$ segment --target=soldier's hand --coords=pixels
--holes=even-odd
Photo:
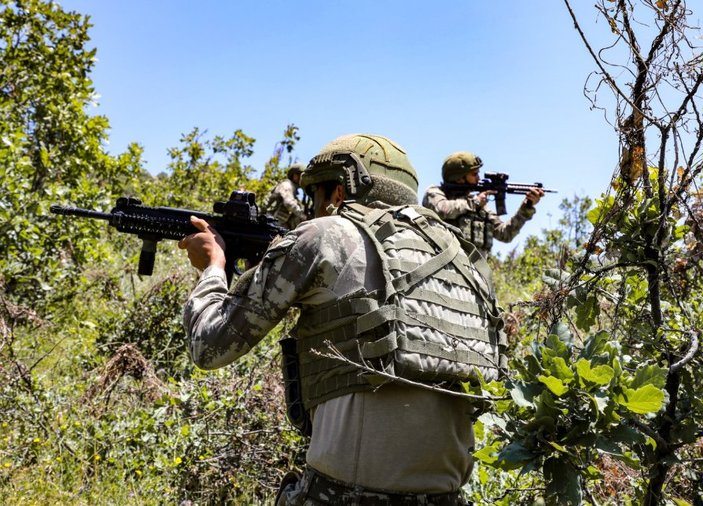
[[[183,238],[178,244],[179,249],[187,249],[188,256],[192,265],[198,269],[203,270],[212,265],[216,265],[224,269],[225,265],[225,244],[223,239],[216,230],[209,225],[206,221],[191,215],[191,223],[200,231]]]
[[[526,195],[524,203],[533,206],[537,204],[544,195],[543,189],[539,188],[531,188]]]
[[[483,207],[488,203],[489,199],[490,196],[496,194],[496,191],[492,190],[487,190],[477,195],[476,198],[480,206]]]

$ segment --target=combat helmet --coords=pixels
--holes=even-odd
[[[302,175],[300,186],[307,190],[312,185],[328,181],[335,181],[345,186],[347,198],[366,204],[378,201],[391,205],[417,204],[418,177],[406,154],[405,150],[392,140],[382,136],[363,134],[349,134],[337,138],[324,146],[318,154],[312,158]]]
[[[482,160],[474,154],[469,152],[456,152],[449,155],[444,161],[442,167],[442,175],[444,183],[452,183],[474,170],[480,169],[483,165]]]
[[[292,176],[297,173],[299,174],[302,173],[305,168],[305,164],[298,162],[291,164],[286,173],[288,179],[292,179]]]

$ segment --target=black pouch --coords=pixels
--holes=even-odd
[[[295,338],[286,336],[279,341],[282,349],[282,372],[284,382],[287,417],[290,423],[303,435],[309,437],[312,432],[312,425],[308,411],[304,407],[303,403],[299,364]]]

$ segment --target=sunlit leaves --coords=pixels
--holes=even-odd
[[[636,370],[635,375],[629,387],[635,389],[647,385],[652,385],[658,388],[662,388],[665,386],[667,371],[668,370],[658,365],[643,365]]]
[[[614,372],[613,368],[607,365],[599,365],[594,367],[593,368],[591,362],[583,358],[576,361],[576,370],[580,381],[580,385],[585,387],[589,384],[592,384],[600,386],[608,385],[612,380],[614,376]]]
[[[643,414],[658,412],[661,408],[664,400],[664,392],[652,384],[648,384],[636,389],[632,389],[626,388],[623,393],[624,399],[619,403],[636,413]]]
[[[568,391],[568,387],[559,379],[551,376],[539,376],[538,379],[541,383],[545,384],[549,390],[557,396],[560,396],[564,394]]]
[[[580,504],[580,492],[583,478],[578,470],[580,461],[588,458],[594,446],[632,467],[640,466],[640,458],[630,447],[637,441],[642,441],[642,434],[623,426],[623,417],[655,413],[662,408],[665,395],[662,389],[667,371],[658,365],[645,364],[634,370],[626,370],[620,365],[623,359],[621,348],[606,331],[597,332],[587,337],[580,349],[572,345],[573,337],[565,325],[552,325],[552,331],[534,350],[534,354],[525,358],[525,366],[520,368],[520,378],[510,382],[510,394],[514,404],[513,410],[506,413],[510,421],[501,425],[502,429],[509,434],[506,445],[498,452],[495,445],[481,457],[484,463],[504,470],[532,468],[542,463],[545,480],[552,479],[560,484],[548,484],[548,497],[566,497],[574,504]],[[597,479],[598,472],[592,478]]]

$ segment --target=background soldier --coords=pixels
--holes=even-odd
[[[307,218],[302,205],[297,196],[301,174],[304,168],[303,164],[299,163],[294,163],[289,168],[287,172],[287,178],[276,185],[270,192],[265,200],[263,208],[263,212],[271,214],[278,222],[281,225],[291,230],[297,227],[297,225]]]
[[[508,243],[516,237],[526,221],[530,220],[536,211],[535,206],[544,194],[542,189],[534,188],[529,191],[515,215],[504,222],[497,214],[486,206],[490,195],[496,192],[488,191],[475,195],[466,194],[458,196],[448,195],[438,186],[429,186],[423,199],[423,205],[434,211],[446,222],[458,227],[473,244],[486,256],[490,253],[494,238],[502,242]],[[483,164],[479,157],[469,152],[456,152],[446,158],[442,167],[443,183],[468,184],[478,184],[480,177],[479,170]]]
[[[447,227],[433,212],[417,205],[417,175],[403,149],[384,137],[356,134],[338,138],[325,146],[304,171],[301,184],[312,198],[316,216],[271,245],[258,266],[245,272],[228,293],[223,267],[225,258],[220,237],[203,221],[192,217],[193,224],[202,232],[186,237],[179,245],[187,250],[193,266],[204,270],[185,307],[184,321],[190,340],[190,353],[197,366],[210,369],[224,366],[251,350],[286,314],[291,305],[302,311],[293,332],[299,365],[302,402],[311,417],[312,434],[302,477],[288,475],[278,495],[277,505],[357,504],[462,505],[460,490],[472,470],[474,404],[454,387],[457,381],[475,381],[477,369],[488,381],[497,377],[499,356],[496,329],[499,319],[485,263],[468,242]]]

